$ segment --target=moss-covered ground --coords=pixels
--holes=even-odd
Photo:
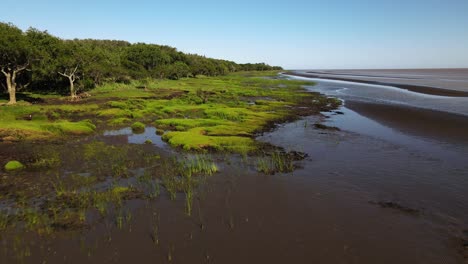
[[[68,102],[65,98],[28,94],[34,103],[21,102],[15,106],[0,106],[0,141],[43,140],[59,140],[69,136],[91,134],[109,126],[118,127],[132,126],[135,131],[143,129],[143,125],[153,125],[165,132],[163,138],[171,145],[185,150],[204,151],[211,150],[244,153],[255,151],[258,147],[254,139],[255,134],[270,128],[275,123],[294,119],[301,115],[308,115],[336,107],[340,101],[305,91],[302,86],[311,83],[271,78],[265,76],[275,76],[276,72],[262,73],[252,73],[248,72],[219,77],[202,77],[177,80],[151,80],[135,81],[129,84],[105,84],[90,92],[90,96],[78,102]]]

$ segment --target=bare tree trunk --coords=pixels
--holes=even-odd
[[[70,86],[70,90],[71,100],[73,101],[77,99],[76,91],[74,85],[74,78],[70,77],[68,77],[69,79]]]
[[[17,85],[16,80],[16,76],[22,72],[24,70],[28,68],[29,62],[25,64],[20,66],[17,66],[16,69],[12,69],[6,66],[7,70],[5,72],[5,68],[1,68],[1,72],[4,74],[6,81],[7,88],[9,95],[9,100],[8,105],[13,105],[17,103],[16,98]]]
[[[16,98],[16,83],[14,83],[8,82],[10,83],[6,85],[10,87],[8,88],[9,96],[9,100],[8,105],[12,105],[17,103]]]
[[[58,73],[63,76],[68,78],[70,86],[70,91],[71,101],[75,101],[78,99],[77,94],[77,92],[75,88],[74,83],[76,79],[76,75],[75,75],[78,68],[78,64],[68,75],[66,70],[63,73],[59,72]]]
[[[8,73],[2,70],[3,74],[4,73],[6,80],[7,90],[9,94],[9,102],[6,104],[11,105],[16,104],[16,83],[14,78],[12,77],[16,75],[17,74],[14,74]]]

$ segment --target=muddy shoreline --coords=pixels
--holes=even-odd
[[[461,115],[439,111],[418,108],[407,106],[397,105],[381,104],[348,100],[345,104],[346,108],[350,109],[360,114],[376,121],[386,126],[403,132],[407,134],[413,134],[419,137],[425,137],[452,142],[459,142],[468,143],[468,117]]]
[[[286,75],[310,78],[325,79],[342,81],[346,81],[358,83],[368,84],[381,85],[392,86],[410,91],[424,94],[441,96],[454,97],[468,97],[468,92],[441,88],[409,84],[394,83],[388,82],[373,81],[354,78],[336,77],[338,76],[324,74],[317,72],[303,72],[293,71],[284,73]]]
[[[365,227],[355,223],[347,223],[343,231],[359,230],[368,242],[374,240],[372,228],[384,228],[388,223],[396,236],[394,242],[385,240],[392,236],[384,230],[375,231],[375,235],[385,239],[375,241],[379,248],[393,248],[395,254],[402,256],[398,261],[390,257],[385,259],[389,263],[464,263],[467,253],[464,245],[466,238],[463,231],[468,225],[468,216],[464,209],[468,204],[466,176],[468,172],[465,159],[468,149],[467,132],[468,118],[448,113],[415,108],[355,101],[346,101],[338,113],[334,112],[324,113],[325,118],[309,117],[295,124],[288,124],[261,139],[286,148],[300,147],[311,157],[303,162],[304,170],[296,171],[296,177],[300,177],[304,186],[313,185],[325,193],[335,197],[350,210],[359,210],[363,216],[373,210],[369,208],[365,209],[364,202],[380,207],[387,213],[400,215],[399,219],[390,220],[384,216],[378,224],[365,217],[361,218]],[[341,131],[317,131],[306,124],[324,122],[327,126],[337,126]],[[393,243],[406,244],[413,252],[402,253],[406,250]],[[385,262],[382,258],[386,253],[379,252],[378,262]],[[429,250],[435,250],[440,252],[429,257]],[[370,263],[368,257],[361,259],[361,263]],[[380,213],[372,213],[372,218],[381,217]],[[407,230],[409,222],[413,221],[414,227]],[[352,247],[360,247],[357,239]],[[348,219],[354,217],[349,215],[343,216]],[[369,244],[366,249],[375,248]]]

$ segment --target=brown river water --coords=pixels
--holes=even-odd
[[[262,263],[467,263],[468,219],[468,118],[464,113],[463,98],[457,98],[452,105],[450,98],[431,97],[433,107],[412,107],[410,100],[418,106],[425,100],[412,93],[409,100],[397,90],[389,90],[365,92],[370,85],[319,80],[317,86],[307,87],[312,91],[318,91],[344,100],[344,106],[337,111],[325,113],[278,126],[275,130],[259,136],[258,140],[308,154],[307,158],[297,163],[298,169],[291,173],[268,175],[258,173],[252,164],[254,157],[213,155],[221,171],[209,178],[197,190],[191,217],[184,213],[184,194],[171,201],[164,189],[156,201],[130,200],[124,206],[132,212],[132,221],[123,228],[116,228],[111,220],[104,220],[89,229],[52,237],[43,237],[26,233],[21,238],[22,243],[28,246],[28,256],[19,260],[11,250],[1,250],[0,263]],[[143,135],[135,135],[128,129],[109,131],[95,138],[109,145],[139,144],[147,150],[167,156],[179,155],[156,136],[154,128],[147,128]],[[159,232],[158,245],[151,236],[151,229],[156,220]],[[337,127],[340,131],[315,128],[316,123]],[[3,248],[12,248],[11,242],[3,239]],[[154,142],[151,146],[142,144],[149,138]],[[385,92],[393,99],[385,101]]]

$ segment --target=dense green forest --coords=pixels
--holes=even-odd
[[[132,80],[149,78],[168,79],[178,79],[184,77],[196,77],[197,75],[216,76],[238,71],[254,71],[281,70],[281,67],[270,66],[263,63],[249,64],[239,64],[231,61],[208,58],[199,55],[183,53],[172,47],[153,44],[137,43],[133,44],[126,41],[112,40],[79,39],[67,40],[56,37],[47,32],[33,28],[23,31],[14,25],[7,23],[0,23],[0,81],[1,89],[9,94],[9,103],[13,105],[16,101],[16,92],[20,90],[48,93],[58,93],[69,94],[73,100],[77,97],[77,93],[89,90],[106,82],[113,82],[128,83]]]

